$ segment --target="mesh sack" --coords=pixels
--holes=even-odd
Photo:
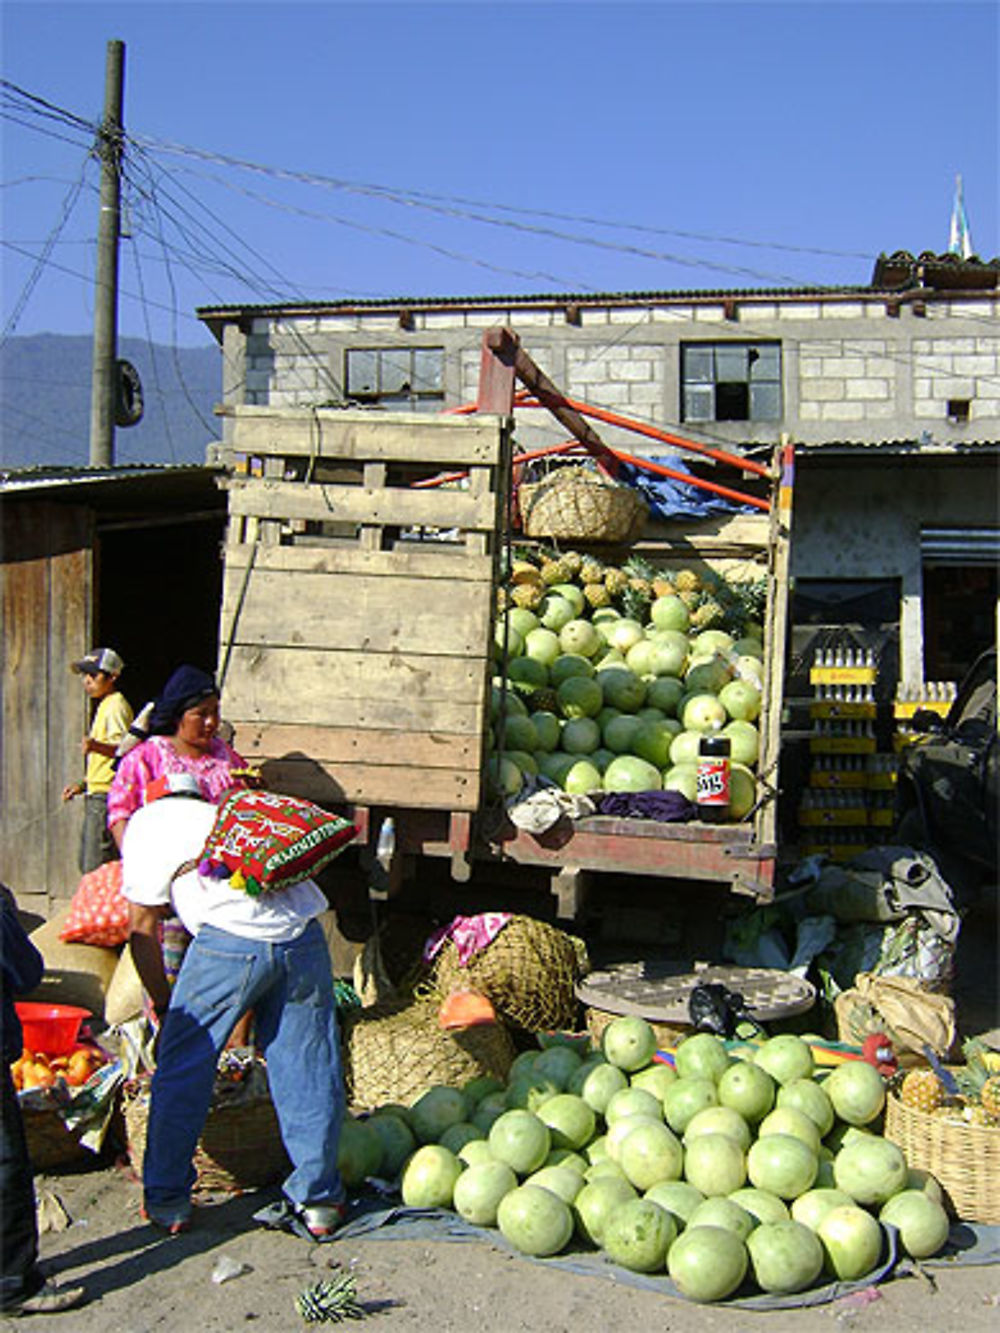
[[[575,1029],[577,1013],[576,983],[589,969],[585,947],[579,940],[546,923],[527,916],[515,915],[487,946],[461,965],[455,943],[447,940],[436,956],[430,982],[443,996],[455,989],[473,989],[488,997],[499,1017],[514,1028],[532,1033],[543,1030]]]
[[[343,1016],[344,1077],[349,1105],[365,1111],[390,1102],[409,1105],[435,1084],[459,1087],[474,1077],[490,1075],[505,1081],[514,1057],[513,1039],[501,1023],[479,1025],[459,1030],[443,1030],[438,1023],[439,1000],[435,997],[369,1006]]]

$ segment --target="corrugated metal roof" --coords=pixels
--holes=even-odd
[[[993,458],[1000,454],[1000,440],[994,439],[953,442],[911,439],[812,441],[796,439],[796,449],[809,454],[855,454],[859,452],[901,455],[918,455],[923,459],[930,459],[956,457],[965,459],[986,457]]]
[[[31,465],[18,468],[0,469],[0,491],[11,492],[85,485],[108,485],[150,476],[191,477],[216,473],[220,469],[200,464],[177,464],[143,463],[130,465],[102,467],[62,467],[47,465]]]
[[[197,307],[196,314],[204,321],[223,318],[301,313],[343,312],[371,309],[431,309],[465,307],[487,308],[583,305],[591,306],[604,304],[637,305],[670,301],[701,301],[727,299],[817,298],[821,296],[848,297],[885,295],[867,286],[806,286],[801,288],[701,289],[683,289],[628,292],[549,293],[459,296],[405,296],[317,301],[291,300],[287,302],[263,304],[233,304]]]

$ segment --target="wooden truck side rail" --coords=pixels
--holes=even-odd
[[[229,516],[220,635],[220,674],[227,718],[236,728],[239,747],[251,762],[264,765],[269,784],[329,804],[404,806],[472,812],[479,807],[488,703],[497,548],[509,470],[509,422],[493,416],[466,420],[356,411],[237,407],[226,461]],[[414,490],[413,482],[444,468],[461,468],[469,474],[461,489]]]

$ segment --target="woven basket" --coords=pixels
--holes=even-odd
[[[387,1103],[410,1104],[434,1085],[459,1086],[479,1075],[490,1075],[505,1080],[514,1056],[513,1040],[501,1022],[445,1031],[438,1024],[438,1002],[437,998],[369,1006],[346,1015],[343,1020],[344,1075],[349,1105],[358,1110],[369,1110]]]
[[[644,524],[648,510],[644,500],[630,487],[607,481],[591,470],[583,468],[559,468],[539,481],[521,484],[518,489],[518,501],[523,531],[526,537],[614,543],[628,542],[638,534]]]
[[[589,970],[582,942],[546,923],[525,915],[515,915],[487,946],[462,965],[455,944],[448,939],[435,957],[430,983],[443,996],[458,988],[469,988],[484,994],[492,1003],[498,1016],[512,1027],[532,1034],[544,1030],[575,1030],[578,1006],[575,990],[577,980]]]
[[[1000,1224],[1000,1128],[955,1122],[904,1105],[895,1092],[889,1092],[884,1134],[902,1150],[909,1166],[929,1171],[942,1186],[946,1204],[956,1217],[967,1221],[988,1224]]]
[[[281,1179],[290,1170],[272,1101],[267,1093],[260,1092],[238,1099],[214,1100],[193,1159],[197,1174],[196,1188],[205,1191],[236,1191],[270,1185]],[[149,1080],[137,1080],[124,1085],[124,1113],[128,1154],[133,1170],[141,1179],[149,1108]]]
[[[69,1129],[55,1108],[33,1108],[22,1107],[22,1117],[29,1158],[34,1169],[41,1171],[48,1171],[75,1164],[84,1159],[93,1159],[94,1154],[80,1143],[79,1132]]]

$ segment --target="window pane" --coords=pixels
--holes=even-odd
[[[750,415],[752,420],[761,421],[775,421],[781,418],[781,400],[780,385],[773,383],[758,383],[751,385],[750,393],[751,411]]]
[[[377,353],[367,350],[353,349],[346,352],[346,391],[348,395],[371,394],[378,392],[377,369]]]
[[[748,377],[748,348],[744,346],[717,346],[716,351],[716,382],[727,382],[746,381]]]
[[[443,372],[443,348],[430,348],[428,349],[413,349],[413,387],[418,393],[429,392],[438,393],[442,392]]]
[[[687,386],[684,391],[684,411],[683,420],[688,421],[713,421],[714,392],[711,387],[693,387]]]
[[[386,349],[381,352],[381,390],[383,394],[397,394],[408,390],[411,386],[411,354],[408,348]]]
[[[683,354],[683,379],[686,384],[696,383],[707,384],[713,382],[713,371],[714,365],[713,350],[709,345],[700,347],[685,347]]]
[[[715,421],[735,420],[749,420],[749,397],[748,384],[729,382],[717,384],[715,398]]]
[[[755,380],[765,380],[780,381],[781,372],[780,345],[776,344],[762,344],[752,349],[756,354],[756,358],[751,358],[750,371],[750,379]]]

